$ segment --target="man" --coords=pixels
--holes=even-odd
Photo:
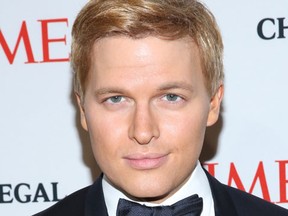
[[[36,215],[92,215],[166,215],[202,215],[206,216],[223,215],[231,216],[238,215],[288,215],[287,210],[240,191],[223,185],[203,170],[198,160],[201,152],[206,127],[212,125],[217,121],[223,96],[222,40],[214,17],[202,4],[195,0],[92,0],[81,10],[73,26],[72,64],[75,72],[75,91],[81,114],[81,124],[89,133],[94,156],[103,173],[93,185],[76,192],[45,211]]]

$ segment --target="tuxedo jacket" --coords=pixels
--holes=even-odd
[[[209,181],[214,201],[215,216],[288,216],[288,210],[268,202],[255,196],[223,184],[218,181],[207,172],[205,171]],[[73,193],[46,210],[33,216],[108,216],[107,209],[105,204],[102,186],[102,176],[96,180],[94,184]]]

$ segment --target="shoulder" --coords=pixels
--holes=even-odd
[[[288,210],[279,206],[264,200],[260,198],[235,188],[225,185],[221,183],[213,177],[211,175],[207,174],[210,184],[214,200],[220,207],[225,207],[225,203],[229,202],[230,206],[232,205],[239,216],[241,215],[245,216],[256,215],[268,216],[272,215],[283,216],[288,216]]]
[[[34,215],[35,216],[61,216],[65,215],[82,216],[84,215],[85,204],[86,196],[89,190],[90,186],[89,186],[75,192],[68,196],[49,208],[39,213]]]
[[[239,215],[253,215],[251,214],[257,215],[261,214],[262,215],[267,215],[288,216],[288,210],[272,203],[255,196],[247,193],[243,191],[230,187],[225,185],[226,189],[226,190],[230,196],[232,201],[233,201],[234,205],[239,213]]]

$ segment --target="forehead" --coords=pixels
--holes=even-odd
[[[176,64],[181,62],[184,63],[185,61],[189,62],[193,61],[194,65],[200,63],[199,52],[198,46],[194,42],[190,37],[187,37],[175,40],[168,40],[160,39],[156,37],[149,37],[138,39],[134,39],[129,37],[123,36],[116,36],[112,37],[109,37],[98,40],[94,45],[92,51],[92,67],[113,67],[117,68],[122,67],[128,67],[139,66],[137,67],[152,65],[161,65],[172,64],[171,59]]]

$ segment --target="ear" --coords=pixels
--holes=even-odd
[[[75,94],[77,101],[78,106],[80,113],[80,121],[82,126],[84,130],[88,131],[88,129],[85,115],[85,111],[83,106],[83,102],[82,104],[80,96],[76,93]]]
[[[211,99],[210,104],[210,108],[207,121],[207,126],[212,126],[218,119],[220,111],[222,99],[223,99],[224,92],[224,88],[223,84],[221,84],[217,91]]]

